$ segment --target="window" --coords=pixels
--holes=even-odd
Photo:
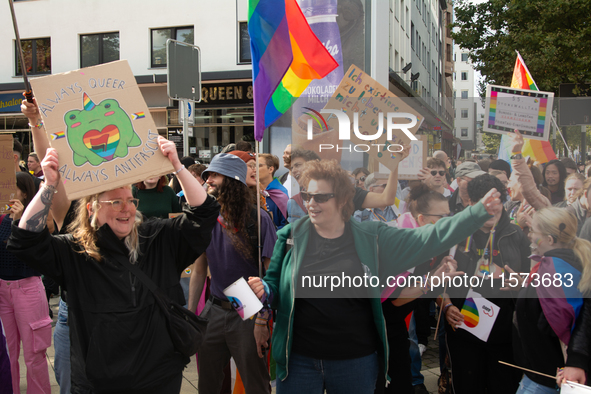
[[[462,90],[461,93],[461,99],[468,99],[468,90]]]
[[[414,51],[415,45],[415,40],[416,42],[415,33],[415,29],[414,24],[415,23],[411,22],[411,47]]]
[[[51,74],[51,57],[50,38],[40,38],[42,39],[26,40],[21,40],[22,51],[27,74]],[[22,75],[21,64],[18,53],[18,48],[15,40],[16,68],[15,66],[16,75]]]
[[[250,45],[250,39],[248,31],[248,26],[247,22],[239,22],[239,64],[248,64],[252,62],[251,56]]]
[[[112,61],[119,60],[119,32],[115,33],[106,33],[87,35],[81,35],[80,40],[80,67],[82,68],[110,62]]]
[[[468,128],[461,128],[461,137],[468,137]]]
[[[394,4],[392,5],[391,3],[391,11],[393,8],[394,15],[397,20],[399,20],[399,8],[398,10],[399,4],[398,6],[399,1],[398,0],[394,0]]]
[[[463,81],[467,81],[468,79],[468,72],[464,71],[462,72],[461,73],[461,80]]]
[[[462,53],[461,56],[461,61],[463,62],[467,62],[468,60],[468,53]]]
[[[417,55],[418,59],[421,59],[421,51],[422,47],[421,42],[421,38],[418,34],[418,31],[417,33]]]
[[[168,39],[172,39],[190,44],[194,44],[194,28],[191,26],[187,27],[178,27],[158,29],[151,29],[151,67],[166,67],[166,42]]]
[[[404,8],[405,10],[404,4],[404,0],[401,0],[400,6],[401,8],[400,12],[401,12],[400,24],[402,29],[405,30],[406,28],[405,24],[406,22],[404,14]]]
[[[468,109],[461,109],[461,118],[463,119],[467,119],[468,117]]]

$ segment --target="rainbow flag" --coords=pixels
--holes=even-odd
[[[255,137],[258,141],[262,140],[264,130],[285,113],[313,79],[321,79],[338,66],[338,64],[312,31],[295,0],[249,0],[249,10],[248,29],[251,41],[255,123]]]
[[[517,50],[517,57],[512,78],[511,87],[513,88],[526,89],[538,91],[539,90],[528,69],[523,59]]]
[[[143,112],[140,112],[132,114],[133,121],[134,120],[141,119],[145,118],[145,113]]]
[[[522,150],[522,155],[525,157],[530,156],[535,161],[542,163],[546,163],[557,158],[553,150],[549,141],[535,140],[524,138],[524,146]],[[539,92],[539,90],[521,55],[517,51],[517,58],[515,63],[511,86],[513,88],[534,90]],[[500,145],[503,146],[503,141]],[[505,140],[509,140],[506,137]]]

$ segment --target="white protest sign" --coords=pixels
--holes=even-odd
[[[399,163],[398,168],[399,179],[404,180],[413,180],[418,179],[418,174],[421,168],[426,167],[428,143],[428,136],[424,135],[415,135],[419,139],[415,141],[414,140],[410,141],[411,148],[409,156]]]
[[[504,134],[511,134],[517,128],[525,138],[543,140],[547,141],[549,137],[550,125],[550,117],[552,112],[554,93],[511,88],[502,86],[487,85],[485,115],[483,126],[483,131]]]
[[[478,293],[470,289],[467,295],[463,306],[461,312],[464,317],[464,322],[458,327],[464,329],[483,341],[487,342],[488,338],[500,311],[500,307],[483,297]]]

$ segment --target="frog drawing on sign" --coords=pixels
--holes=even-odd
[[[106,99],[97,104],[92,101],[88,95],[83,93],[83,109],[79,110],[75,109],[67,112],[64,117],[67,128],[66,135],[68,143],[73,152],[73,161],[76,166],[80,166],[88,162],[93,166],[97,166],[104,162],[108,162],[118,157],[123,158],[128,155],[128,148],[141,145],[141,140],[134,130],[130,118],[115,99]]]

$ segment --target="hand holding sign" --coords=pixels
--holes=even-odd
[[[45,156],[41,163],[44,175],[44,181],[47,185],[55,187],[58,184],[60,177],[58,170],[59,167],[58,154],[57,150],[53,148],[48,148]]]

